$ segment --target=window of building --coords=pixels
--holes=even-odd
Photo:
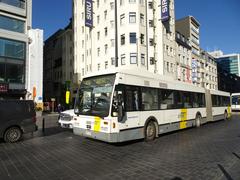
[[[82,54],[82,62],[84,62],[84,54]]]
[[[129,0],[129,4],[130,2],[131,4],[136,3],[136,0]]]
[[[100,22],[100,16],[98,14],[97,19],[97,24],[101,23]]]
[[[129,15],[129,23],[136,23],[136,12],[130,12]]]
[[[139,4],[141,5],[144,5],[144,0],[139,0]]]
[[[108,62],[106,60],[105,65],[105,69],[109,68],[108,67]]]
[[[123,25],[125,22],[125,14],[121,14],[123,15],[120,15],[120,25]]]
[[[154,21],[153,20],[149,20],[149,27],[154,27]]]
[[[129,38],[130,40],[131,45],[132,43],[136,43],[136,33],[130,33],[129,37],[130,36]]]
[[[122,34],[121,37],[121,45],[124,45],[125,43],[125,34]]]
[[[110,2],[110,9],[113,10],[114,8],[114,2]]]
[[[106,43],[105,45],[105,54],[107,54],[108,49],[108,45]]]
[[[100,32],[98,30],[97,35],[97,40],[101,39],[100,38]]]
[[[113,57],[111,57],[111,64],[114,65],[115,65],[115,58]]]
[[[121,64],[124,65],[126,64],[126,58],[125,54],[122,54],[121,57]]]
[[[141,54],[141,64],[144,65],[145,65],[145,54]]]
[[[143,25],[144,25],[144,14],[141,13],[140,16],[140,24]]]
[[[106,21],[107,17],[107,10],[105,10],[104,13],[104,18]]]
[[[153,9],[153,2],[148,2],[148,5],[149,9]]]
[[[81,15],[82,13],[82,20],[84,20],[84,13],[82,11]]]
[[[26,46],[27,45],[23,42],[11,40],[0,38],[0,56],[5,57],[17,59],[25,60]]]
[[[133,64],[137,64],[137,54],[135,53],[130,53],[130,63]]]
[[[111,47],[114,47],[115,45],[115,39],[111,39]]]
[[[150,46],[154,46],[154,39],[153,38],[149,38],[149,44]]]
[[[0,16],[0,28],[3,29],[16,32],[23,33],[25,32],[25,22],[20,20],[8,17],[1,15]]]
[[[98,65],[98,72],[100,69],[100,63],[98,63],[97,67]]]
[[[100,48],[97,48],[97,55],[99,58],[100,54]]]
[[[112,19],[110,22],[111,28],[114,28],[114,21]]]
[[[23,84],[24,82],[24,69],[25,69],[23,64],[6,64],[6,82],[11,83],[19,83]]]
[[[124,4],[124,0],[120,0],[120,6],[122,6]]]
[[[107,27],[104,28],[105,32],[105,36],[109,35],[108,34],[108,31]]]
[[[100,0],[97,0],[97,8],[99,8],[100,4]]]
[[[141,34],[140,37],[140,43],[143,44],[144,44],[144,34]]]

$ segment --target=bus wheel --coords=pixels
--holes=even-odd
[[[151,141],[155,139],[156,135],[156,129],[155,125],[153,121],[150,121],[145,128],[145,141]]]
[[[4,134],[4,141],[8,143],[13,143],[19,141],[22,136],[22,131],[17,127],[12,127],[8,129],[7,129],[5,133]]]
[[[224,115],[224,120],[227,120],[228,118],[228,114],[225,110]]]
[[[196,123],[196,127],[200,127],[201,125],[201,116],[202,115],[198,114],[197,113],[195,121]]]

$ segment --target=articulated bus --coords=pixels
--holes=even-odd
[[[231,103],[231,107],[232,111],[240,111],[240,93],[233,93],[231,96],[231,101],[232,99]]]
[[[182,82],[172,80],[162,76],[143,71],[129,70],[118,70],[99,75],[97,74],[84,78],[80,86],[75,103],[75,114],[73,128],[74,134],[92,138],[108,142],[120,142],[138,139],[144,139],[150,142],[160,134],[196,126],[198,127],[205,123],[222,119],[227,119],[231,116],[230,99],[230,94],[225,92],[209,90]]]

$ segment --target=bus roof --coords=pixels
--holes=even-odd
[[[128,82],[127,84],[132,85],[139,85],[144,86],[144,80],[151,82],[149,87],[152,87],[159,88],[159,82],[166,83],[168,87],[167,89],[175,89],[187,91],[205,92],[205,89],[200,87],[195,86],[195,85],[184,82],[177,81],[172,78],[168,76],[161,75],[152,73],[143,69],[143,70],[136,69],[118,68],[114,68],[110,70],[108,70],[95,72],[88,75],[88,76],[83,77],[86,78],[103,75],[114,74],[120,74],[125,75],[126,78]],[[138,79],[141,80],[142,83],[136,83],[138,82],[134,79]],[[133,79],[131,82],[129,77],[133,77]]]
[[[174,89],[186,91],[192,91],[204,93],[206,89],[202,87],[198,87],[192,84],[185,82],[178,81],[168,76],[161,75],[152,73],[143,69],[141,70],[137,68],[138,69],[128,68],[113,68],[109,70],[107,70],[94,72],[84,77],[85,78],[86,78],[103,75],[114,74],[122,74],[126,76],[127,82],[126,84],[133,85],[137,85],[144,86],[144,80],[151,82],[149,86],[150,87],[160,88],[159,87],[159,83],[163,82],[163,83],[167,84],[167,88],[165,89]],[[217,90],[210,90],[211,95],[212,94],[226,96],[230,96],[230,93]],[[136,79],[138,79],[142,81],[137,82]],[[129,77],[133,77],[132,81]]]

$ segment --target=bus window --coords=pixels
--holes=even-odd
[[[173,104],[175,104],[174,101],[174,91],[172,90],[162,90],[162,98],[161,107],[159,108],[164,109],[173,109],[175,105]]]
[[[139,92],[137,87],[133,87],[127,86],[125,92],[126,111],[128,112],[133,111],[137,111],[141,110],[139,108]]]
[[[201,95],[197,93],[193,93],[192,97],[194,98],[192,98],[193,104],[193,108],[197,108],[200,107],[200,103],[201,97],[198,96]]]
[[[183,107],[186,108],[192,108],[192,96],[190,92],[182,92],[183,103]]]
[[[117,85],[115,88],[115,90],[113,96],[112,111],[112,115],[113,117],[117,117],[118,115],[118,108],[120,104],[123,108],[123,110],[125,109],[124,104],[123,87],[121,85]]]
[[[158,91],[157,89],[149,88],[142,88],[142,109],[145,110],[158,110]]]

